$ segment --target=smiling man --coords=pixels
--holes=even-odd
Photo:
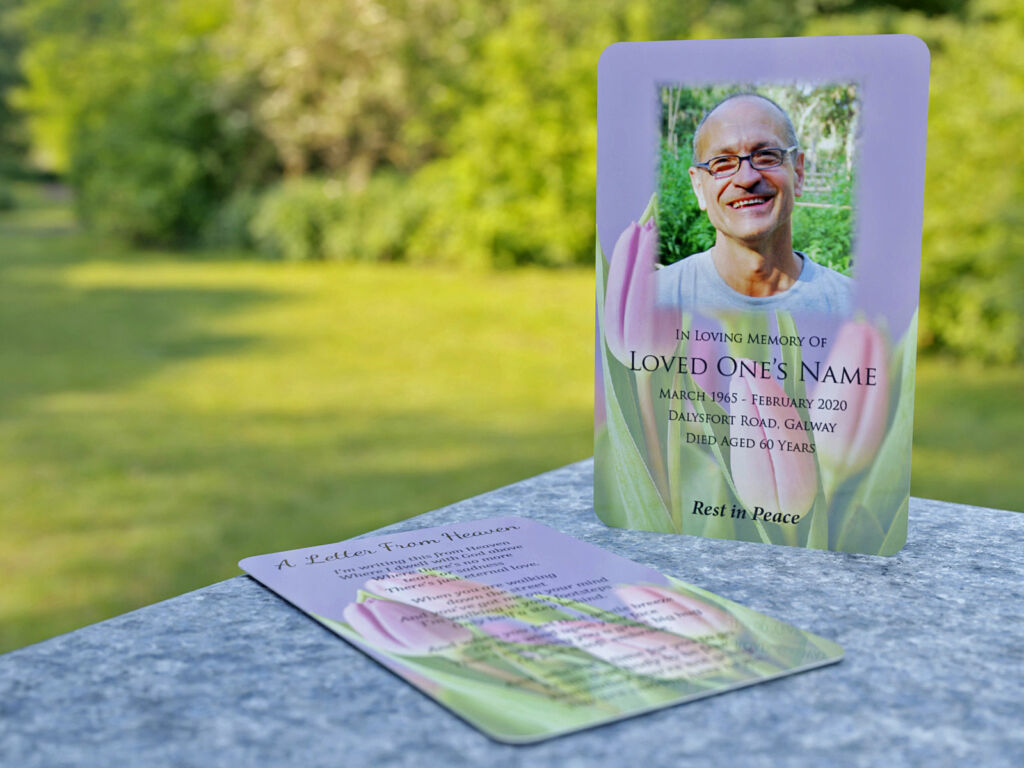
[[[658,304],[675,306],[850,313],[853,281],[793,250],[792,217],[795,199],[800,196],[804,179],[804,159],[790,118],[774,101],[756,94],[739,94],[726,98],[707,113],[694,135],[694,162],[688,173],[699,204],[717,231],[714,247],[658,270]]]

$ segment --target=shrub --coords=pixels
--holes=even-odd
[[[256,204],[248,232],[258,248],[269,255],[291,260],[400,261],[407,257],[407,246],[414,231],[421,221],[427,204],[418,187],[401,175],[382,171],[373,177],[366,186],[356,189],[337,180],[309,177],[289,181],[269,189]]]
[[[16,199],[4,180],[0,179],[0,211],[10,210],[16,208]]]
[[[688,146],[676,153],[663,143],[660,154],[658,223],[659,233],[660,262],[667,265],[709,248],[715,243],[715,231],[707,217],[700,209],[691,185],[688,170],[691,160]]]
[[[852,182],[851,175],[844,170],[838,170],[829,175],[826,193],[816,196],[812,202],[831,207],[810,207],[797,205],[793,217],[794,249],[805,252],[813,261],[850,276],[852,265],[852,249],[853,215],[851,190]]]
[[[216,209],[206,222],[202,235],[202,244],[210,247],[251,248],[256,245],[251,231],[260,202],[260,195],[252,189],[242,189],[235,193]]]
[[[335,260],[382,261],[397,261],[406,259],[408,244],[413,233],[422,221],[427,203],[417,187],[405,177],[394,173],[385,172],[375,175],[364,189],[347,195],[337,217],[327,226],[323,245],[324,257]]]
[[[71,139],[70,180],[76,191],[76,206],[83,221],[91,227],[142,244],[191,244],[200,238],[212,217],[241,179],[255,175],[248,166],[262,161],[257,138],[249,126],[235,127],[211,105],[217,96],[215,87],[202,79],[186,56],[184,64],[141,74],[116,101],[76,127]]]
[[[341,182],[307,177],[286,181],[271,188],[261,197],[249,230],[258,249],[273,256],[293,261],[310,260],[323,260],[325,256],[324,242],[327,229],[343,215],[343,191]]]

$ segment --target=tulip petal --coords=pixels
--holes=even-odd
[[[724,657],[707,646],[689,639],[647,627],[580,620],[553,622],[545,628],[563,641],[608,663],[633,673],[665,680],[687,679],[720,669]]]
[[[730,458],[734,482],[744,504],[749,508],[759,506],[767,510],[802,516],[811,508],[817,493],[817,472],[806,431],[802,428],[787,428],[785,424],[802,422],[799,413],[775,378],[733,376],[730,391],[738,396],[731,413],[736,417],[729,434],[755,441],[752,447],[738,447],[731,449]]]
[[[687,596],[668,588],[651,585],[627,585],[615,586],[614,591],[618,598],[628,607],[637,620],[668,632],[694,639],[734,632],[740,628],[738,622],[727,613],[696,598]]]
[[[625,316],[629,288],[638,251],[640,227],[633,221],[621,234],[614,248],[608,271],[608,279],[605,295],[605,336],[607,344],[615,357],[620,360],[626,359],[626,345],[624,335]]]
[[[477,625],[478,629],[491,636],[506,642],[519,644],[534,645],[548,645],[553,644],[553,638],[545,633],[539,628],[521,622],[505,619],[496,619]]]
[[[440,576],[435,574],[414,572],[408,573],[392,574],[386,577],[367,581],[364,587],[367,591],[428,610],[453,619],[474,615],[492,615],[506,612],[517,604],[518,598],[513,594],[486,584],[462,578]]]
[[[640,354],[669,354],[678,344],[675,334],[679,319],[678,309],[656,306],[656,282],[655,267],[658,251],[658,234],[654,220],[650,219],[642,226],[632,223],[621,235],[615,247],[609,268],[605,299],[605,338],[611,352],[623,364],[629,364],[631,351]]]
[[[442,616],[419,608],[401,603],[371,598],[361,603],[350,603],[343,611],[344,618],[367,642],[388,652],[405,655],[430,655],[453,645],[460,645],[471,641],[473,636],[470,630]]]
[[[885,434],[888,416],[889,386],[885,343],[879,331],[866,321],[845,323],[837,335],[825,365],[837,371],[843,369],[865,371],[869,368],[875,368],[875,384],[828,381],[819,383],[814,391],[814,403],[809,412],[812,421],[836,423],[833,432],[815,431],[815,440],[821,462],[842,479],[867,467],[875,455]],[[819,406],[829,403],[845,402],[846,410],[825,409]]]
[[[752,405],[751,391],[748,380],[741,377],[734,377],[730,384],[730,395],[735,397],[736,401],[731,410],[734,421],[730,428],[730,437],[745,443],[750,440],[754,441],[754,448],[733,448],[730,452],[730,465],[734,483],[742,503],[749,509],[759,506],[765,509],[778,510],[780,506],[775,482],[775,472],[770,453],[758,445],[764,437],[763,429],[742,423],[741,417],[758,418],[757,409]]]

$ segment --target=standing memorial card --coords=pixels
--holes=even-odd
[[[595,510],[606,525],[881,555],[897,553],[907,538],[929,61],[927,47],[911,35],[852,37],[625,43],[608,47],[600,60],[598,82],[597,262],[597,355],[595,419]]]
[[[837,662],[843,654],[838,645],[527,519],[504,516],[247,558],[239,565],[253,577],[492,738],[508,743],[527,743]]]

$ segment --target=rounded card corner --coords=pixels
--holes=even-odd
[[[918,36],[911,33],[901,33],[894,36],[900,39],[901,45],[905,46],[909,53],[920,58],[924,64],[930,66],[931,56],[931,52],[926,42]]]
[[[627,47],[630,43],[621,42],[614,42],[606,46],[601,52],[598,58],[598,77],[600,77],[603,69],[614,64],[614,58],[619,50]]]

